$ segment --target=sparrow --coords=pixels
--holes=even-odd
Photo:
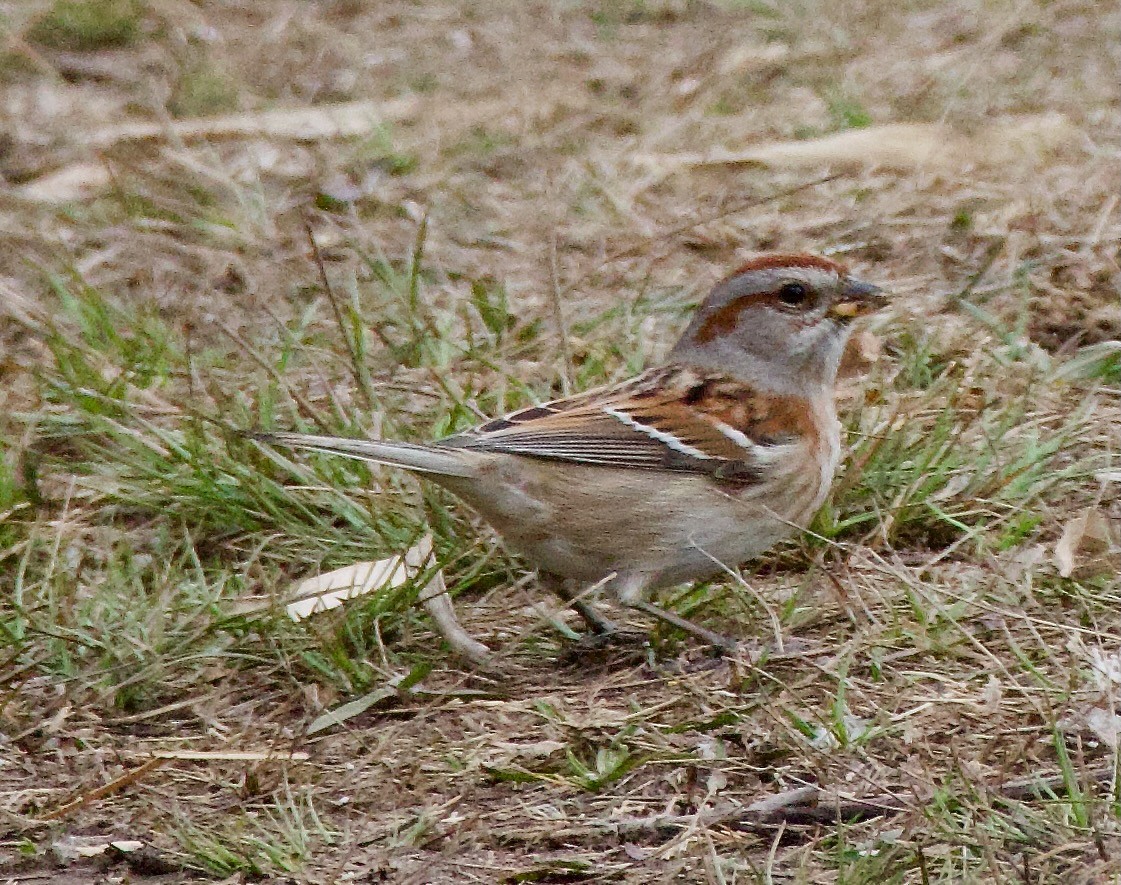
[[[852,277],[839,261],[808,254],[770,254],[748,261],[712,288],[663,364],[626,381],[521,409],[427,445],[277,432],[253,433],[258,441],[338,455],[403,468],[450,490],[488,521],[510,547],[536,566],[543,582],[580,613],[594,633],[611,632],[615,626],[583,596],[590,587],[720,647],[730,646],[730,640],[651,603],[648,596],[658,589],[712,577],[747,562],[807,526],[828,494],[841,454],[841,430],[834,403],[835,377],[853,322],[887,302],[880,288]]]

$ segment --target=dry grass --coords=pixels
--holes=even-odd
[[[693,2],[229,4],[142,0],[0,2],[0,98],[14,126],[1,144],[0,357],[0,819],[9,875],[23,881],[182,881],[204,877],[332,882],[1103,882],[1121,879],[1121,586],[1109,542],[1076,546],[1073,573],[1061,575],[1054,545],[1086,507],[1121,521],[1121,309],[1119,305],[1118,10],[1106,3]],[[622,377],[659,356],[710,283],[746,252],[778,248],[835,252],[897,296],[874,330],[881,353],[840,386],[851,446],[847,469],[810,535],[728,582],[667,594],[676,610],[746,639],[741,655],[718,662],[671,632],[631,649],[579,650],[532,605],[542,598],[481,524],[449,498],[399,476],[331,460],[271,457],[233,432],[256,424],[424,439],[560,390]],[[293,625],[278,608],[246,614],[248,596],[282,596],[309,573],[403,550],[428,523],[464,620],[500,652],[502,676],[460,669],[440,648],[407,586]],[[146,851],[74,860],[80,840],[140,839]],[[323,711],[365,696],[369,707],[337,728],[307,734]],[[756,804],[810,785],[816,801],[768,815]],[[331,305],[307,243],[309,225],[338,301]],[[552,292],[559,291],[566,336],[558,338]]]

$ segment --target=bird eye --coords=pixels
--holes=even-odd
[[[778,292],[779,300],[784,304],[793,306],[798,305],[804,302],[808,294],[807,288],[804,284],[796,282],[790,282],[781,286]]]

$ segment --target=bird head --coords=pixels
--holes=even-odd
[[[842,264],[827,258],[804,254],[775,254],[752,259],[712,288],[670,355],[670,359],[733,374],[755,383],[766,383],[771,389],[805,393],[825,385],[832,386],[853,320],[873,312],[887,303],[880,288],[852,277]]]

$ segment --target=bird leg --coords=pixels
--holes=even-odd
[[[584,599],[581,594],[574,593],[571,582],[551,576],[543,576],[546,583],[552,591],[578,613],[593,634],[604,636],[620,632],[618,625],[605,616],[589,601]]]
[[[731,651],[735,649],[736,645],[735,641],[698,625],[652,603],[641,599],[625,602],[628,606],[675,627],[723,651]]]
[[[626,632],[605,616],[590,602],[583,598],[584,593],[573,592],[574,583],[556,576],[543,574],[542,579],[558,597],[565,601],[584,620],[592,634],[608,639],[621,636]],[[671,625],[723,651],[733,651],[737,645],[734,640],[709,630],[641,598],[634,600],[623,600],[624,605],[644,613],[658,620]]]

